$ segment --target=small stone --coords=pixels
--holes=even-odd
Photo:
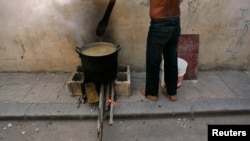
[[[12,123],[8,123],[8,127],[12,127]]]
[[[39,128],[37,128],[35,129],[36,133],[39,133]]]

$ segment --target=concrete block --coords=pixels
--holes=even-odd
[[[82,86],[81,86],[84,80],[84,76],[82,72],[73,72],[70,77],[68,81],[67,82],[68,89],[72,96],[81,96],[82,94]]]
[[[127,65],[119,65],[118,68],[117,79],[116,77],[115,84],[115,92],[117,95],[121,95],[130,96],[131,94],[131,82],[130,67]]]

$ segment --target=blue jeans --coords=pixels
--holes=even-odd
[[[164,63],[164,75],[165,83],[167,87],[167,91],[168,95],[176,95],[177,93],[178,69],[177,59],[178,55],[177,54],[177,50],[180,34],[181,33],[180,22],[179,18],[168,18],[166,19],[157,21],[153,20],[151,20],[150,26],[149,28],[147,40],[146,57],[146,86],[145,95],[148,96],[146,95],[158,96],[159,82],[160,66],[163,55]]]

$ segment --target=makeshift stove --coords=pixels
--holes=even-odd
[[[112,125],[113,123],[113,114],[114,104],[116,100],[116,97],[114,87],[115,78],[112,78],[112,77],[106,81],[102,81],[94,80],[90,78],[86,78],[84,75],[85,79],[81,86],[82,94],[79,99],[77,108],[79,108],[81,103],[85,103],[87,102],[90,104],[98,104],[98,112],[97,129],[97,133],[100,140],[102,140],[103,132],[103,126],[104,118],[105,120],[109,114],[109,124]]]
[[[103,125],[104,119],[106,119],[109,115],[109,124],[112,125],[113,123],[113,113],[114,105],[116,100],[115,87],[115,80],[111,80],[103,82],[97,81],[92,81],[91,79],[85,78],[85,77],[81,70],[78,69],[78,71],[73,73],[68,81],[68,86],[70,93],[71,91],[72,96],[80,96],[77,102],[77,108],[80,108],[81,103],[87,103],[93,106],[98,106],[98,111],[97,116],[98,114],[97,125],[97,133],[100,140],[102,140],[103,130]]]
[[[109,115],[110,119],[108,123],[113,124],[113,110],[115,97],[114,90],[114,82],[117,75],[118,63],[117,59],[118,57],[118,53],[120,50],[120,45],[116,45],[112,43],[104,42],[95,42],[89,43],[81,47],[76,47],[76,51],[81,59],[82,66],[80,70],[84,75],[85,79],[81,88],[85,90],[81,98],[78,102],[78,108],[81,103],[86,101],[87,99],[89,103],[94,103],[99,102],[98,110],[97,131],[100,141],[102,140],[103,130],[103,124],[104,116],[106,116],[106,111],[110,111]],[[103,17],[97,25],[96,34],[101,39],[107,27],[109,18],[112,10],[115,4],[116,0],[110,0]]]
[[[82,71],[83,71],[81,66],[76,67],[78,68],[76,72],[73,72],[71,76],[68,81],[68,87],[70,92],[72,96],[80,96],[77,103],[77,108],[79,108],[82,103],[88,103],[92,106],[97,106],[98,108],[97,132],[100,139],[101,140],[103,132],[103,122],[109,115],[109,124],[112,125],[113,123],[113,113],[118,95],[123,96],[129,96],[131,95],[131,91],[130,68],[128,65],[120,65],[122,64],[118,65],[118,71],[115,80],[111,80],[106,82],[95,82],[89,79],[86,79]]]

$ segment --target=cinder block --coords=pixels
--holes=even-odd
[[[118,95],[130,96],[131,94],[131,84],[130,67],[127,65],[119,65],[118,68],[117,79],[116,77],[115,84],[115,93]]]
[[[82,86],[81,86],[84,80],[84,76],[82,72],[73,72],[67,82],[68,89],[71,94],[71,96],[81,96],[82,94]]]

